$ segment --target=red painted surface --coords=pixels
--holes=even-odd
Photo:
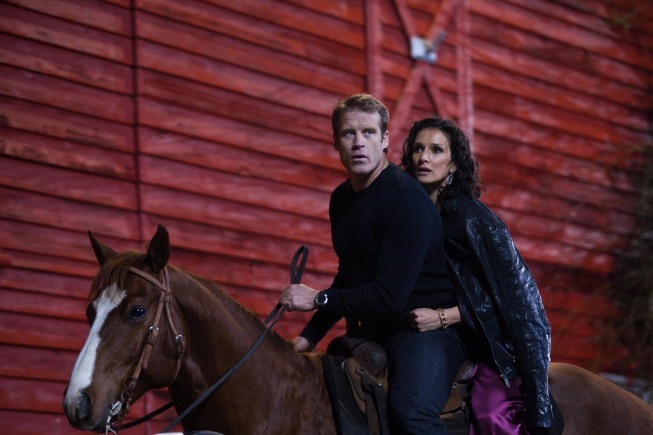
[[[304,281],[315,287],[328,287],[337,264],[331,249],[327,211],[329,192],[345,177],[331,144],[330,111],[339,97],[371,90],[391,108],[391,158],[395,163],[410,121],[437,112],[456,118],[470,132],[487,187],[485,201],[505,220],[537,280],[554,330],[553,359],[589,367],[602,350],[597,339],[601,321],[612,315],[611,304],[592,293],[616,273],[616,251],[625,246],[635,223],[636,206],[642,177],[640,144],[650,143],[652,60],[651,8],[642,6],[632,20],[636,37],[613,27],[614,11],[601,1],[377,0],[194,1],[152,0],[82,1],[10,0],[0,3],[0,345],[0,433],[72,433],[59,409],[63,388],[88,328],[83,317],[86,293],[97,267],[85,231],[91,230],[116,249],[139,248],[161,222],[171,231],[174,263],[221,283],[234,298],[264,317],[289,279],[288,263],[300,243],[312,249]],[[442,30],[446,33],[434,65],[411,60],[408,39],[413,35],[432,39]],[[305,314],[289,313],[276,327],[281,336],[294,337],[307,319]],[[131,413],[136,417],[166,401],[165,393],[149,394]],[[169,415],[132,433],[154,433]]]

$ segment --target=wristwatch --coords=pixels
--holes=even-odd
[[[328,295],[324,292],[319,292],[316,296],[314,300],[314,305],[316,308],[320,308],[325,306],[328,302]]]

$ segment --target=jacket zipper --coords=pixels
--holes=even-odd
[[[494,349],[481,320],[475,310],[473,310],[474,315],[478,322],[489,346],[492,356],[494,362],[499,371],[499,376],[503,383],[506,389],[510,388],[510,384],[509,380],[507,376],[504,372],[504,370],[498,362],[495,355]],[[452,263],[447,254],[446,257],[452,271],[455,276],[459,286],[463,289],[463,292],[468,301],[470,306],[474,306],[465,288],[460,281],[457,274],[453,271],[456,270],[452,267]]]

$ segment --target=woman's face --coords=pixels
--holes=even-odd
[[[415,176],[420,183],[432,189],[441,187],[443,182],[448,175],[456,170],[456,166],[452,161],[450,142],[447,137],[441,130],[434,128],[427,128],[420,131],[416,137],[413,149],[412,159],[415,169]]]

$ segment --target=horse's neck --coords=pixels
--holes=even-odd
[[[192,425],[196,428],[215,427],[226,433],[304,433],[306,430],[282,430],[278,428],[287,419],[287,404],[283,401],[292,397],[313,415],[319,415],[319,411],[328,408],[328,400],[322,380],[321,362],[314,355],[309,358],[297,354],[291,345],[271,332],[246,362],[236,370],[232,376],[211,394],[200,410],[194,416]],[[234,366],[243,357],[264,331],[261,322],[226,295],[203,289],[193,289],[195,299],[181,304],[180,308],[187,337],[187,352],[177,379],[169,389],[177,410],[184,410]],[[256,409],[256,415],[252,415],[251,409]],[[259,428],[260,423],[265,425],[264,429]]]
[[[235,301],[219,290],[210,289],[201,284],[201,288],[185,289],[185,294],[194,300],[180,303],[187,342],[187,351],[179,378],[194,389],[201,390],[207,388],[242,358],[264,331],[260,321]],[[298,355],[281,339],[271,332],[252,359],[256,360],[260,359],[259,353],[270,363],[265,369],[271,371],[289,361],[299,359]]]

